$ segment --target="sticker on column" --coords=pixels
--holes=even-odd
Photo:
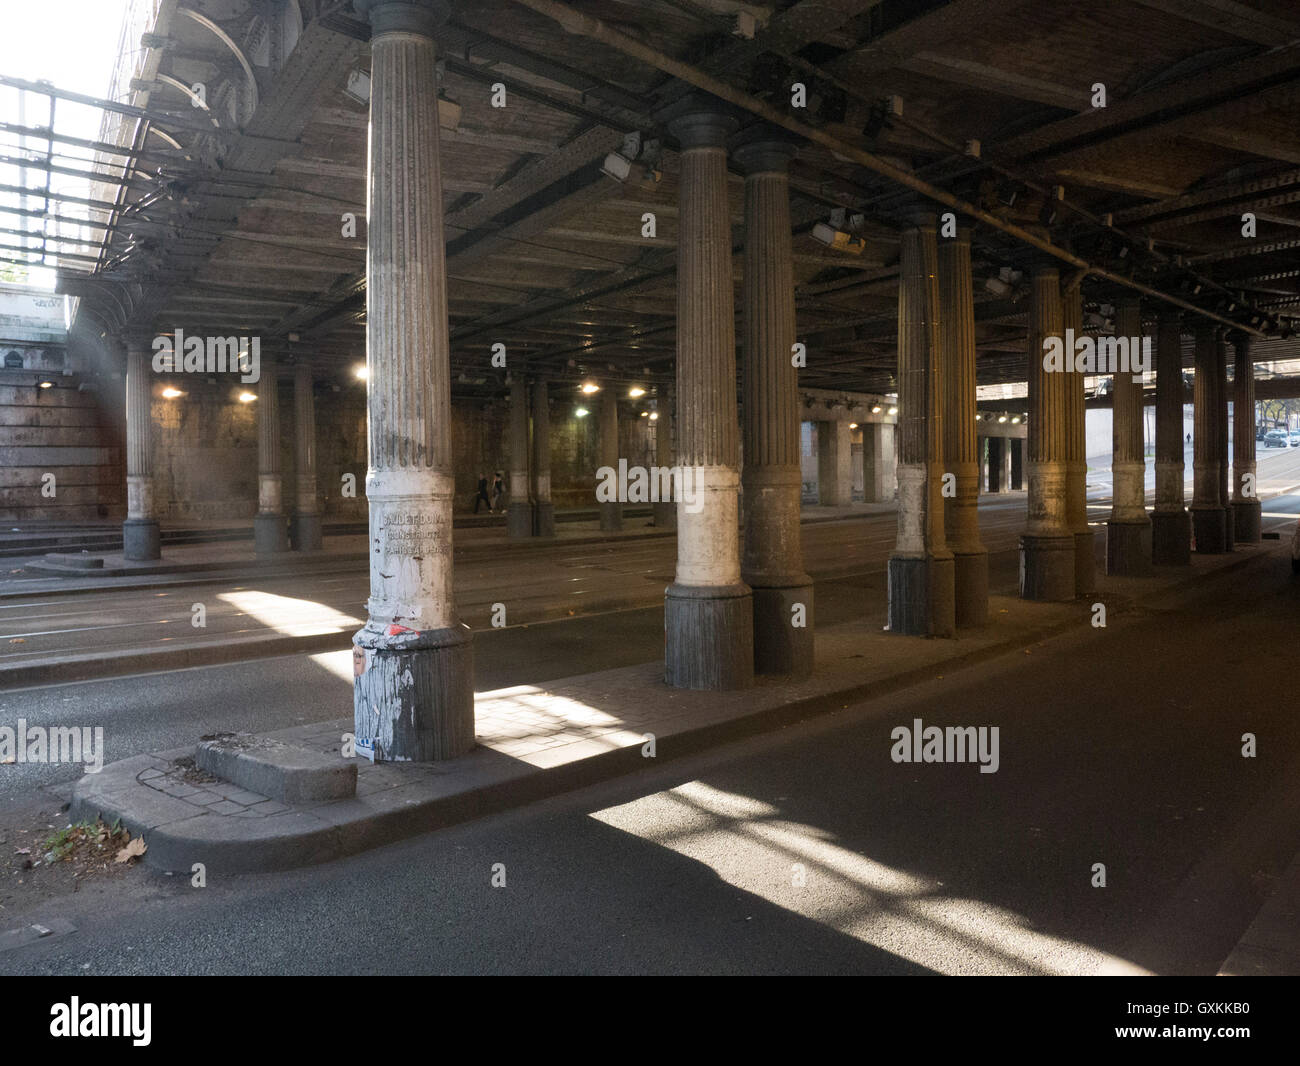
[[[368,650],[354,644],[353,649],[353,663],[354,677],[359,677],[368,669],[370,664],[369,660],[370,658]]]

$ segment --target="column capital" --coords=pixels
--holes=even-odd
[[[783,135],[777,130],[760,127],[745,131],[731,142],[731,155],[747,176],[764,173],[777,173],[784,176],[787,172],[790,159],[798,151],[798,144],[792,139]]]
[[[678,141],[683,151],[695,148],[725,148],[727,138],[735,132],[739,125],[737,118],[721,104],[690,97],[684,107],[666,121],[667,128]]]
[[[450,7],[446,0],[352,0],[355,11],[370,21],[372,29],[372,37],[387,33],[408,32],[432,38],[437,29],[447,21],[450,15]]]

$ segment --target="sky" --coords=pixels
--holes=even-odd
[[[31,80],[48,80],[59,88],[98,97],[107,96],[124,17],[131,0],[0,0],[0,74]],[[55,110],[55,130],[62,134],[91,140],[98,137],[102,112],[97,109],[60,100]],[[8,230],[38,226],[40,221],[3,213],[4,206],[18,206],[18,195],[0,192],[0,228]],[[0,85],[0,122],[19,122],[19,91]],[[46,126],[49,120],[48,98],[27,94],[27,126]],[[81,178],[55,174],[51,180],[54,189],[85,198],[90,190]],[[77,166],[73,158],[87,159],[90,153],[70,146],[57,146],[56,164]],[[13,157],[20,153],[17,134],[0,130],[0,156]],[[0,185],[21,185],[19,167],[0,163]],[[52,288],[52,271],[35,271],[31,282]],[[28,170],[26,185],[44,187],[44,173]],[[44,157],[47,141],[31,141],[28,148]],[[3,232],[0,244],[20,244],[23,238]],[[75,214],[80,209],[69,205],[59,208],[60,214]],[[16,255],[8,249],[0,249],[0,257]],[[39,209],[43,199],[27,205]]]

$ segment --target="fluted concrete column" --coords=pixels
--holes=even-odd
[[[1149,572],[1151,561],[1151,522],[1145,510],[1145,466],[1143,392],[1141,374],[1117,373],[1113,375],[1113,444],[1112,475],[1113,500],[1111,514],[1107,524],[1107,574],[1134,576]],[[1141,306],[1135,298],[1125,298],[1119,305],[1116,316],[1115,332],[1118,337],[1142,338]]]
[[[1232,465],[1233,483],[1232,509],[1236,543],[1252,544],[1261,542],[1262,510],[1258,496],[1256,470],[1255,407],[1254,365],[1250,350],[1250,336],[1244,333],[1234,333],[1232,337],[1235,355],[1233,414],[1234,422]]]
[[[665,680],[674,687],[722,690],[748,686],[753,676],[753,612],[751,591],[741,580],[738,523],[739,460],[730,221],[724,139],[735,130],[735,120],[711,110],[693,110],[680,113],[669,125],[680,146],[676,386],[678,425],[678,458],[683,485],[679,494],[676,576],[665,597]]]
[[[1000,493],[1010,493],[1013,488],[1013,449],[1016,445],[1015,439],[1006,436],[1002,441],[1002,448],[1001,453],[1002,465],[1000,473]]]
[[[891,633],[951,637],[955,631],[955,580],[953,555],[946,547],[942,482],[944,470],[943,385],[939,350],[936,221],[931,213],[917,213],[901,234],[898,330],[899,433],[898,442],[898,532],[896,546],[888,562],[888,614]]]
[[[851,503],[852,491],[851,430],[848,420],[818,421],[818,503],[824,506],[846,506]]]
[[[160,529],[155,510],[153,485],[151,404],[152,398],[151,357],[151,333],[131,331],[125,335],[126,361],[125,393],[127,480],[127,517],[123,525],[123,555],[129,561],[155,560],[160,558]]]
[[[1215,333],[1215,380],[1218,436],[1217,451],[1219,475],[1219,500],[1225,515],[1224,533],[1224,550],[1230,552],[1235,549],[1235,524],[1231,499],[1230,416],[1230,389],[1227,377],[1228,361],[1225,331],[1221,327]]]
[[[553,537],[555,533],[555,522],[550,483],[551,457],[548,384],[544,379],[533,382],[532,393],[533,446],[533,535],[539,537]]]
[[[979,626],[987,622],[988,598],[988,557],[980,536],[978,512],[979,470],[975,424],[976,402],[976,355],[969,229],[961,227],[955,238],[938,242],[939,333],[944,384],[944,454],[946,471],[954,475],[954,495],[945,499],[945,533],[947,545],[954,555],[955,618],[957,627]]]
[[[1075,543],[1074,568],[1076,597],[1092,592],[1095,585],[1094,533],[1088,522],[1086,491],[1087,478],[1085,374],[1074,373],[1066,375],[1067,458],[1066,463],[1066,519]],[[1063,283],[1061,291],[1063,329],[1073,331],[1076,338],[1083,335],[1082,300],[1079,284]]]
[[[1076,594],[1074,569],[1075,545],[1067,514],[1068,397],[1067,381],[1077,375],[1071,365],[1059,368],[1045,366],[1045,341],[1064,339],[1059,272],[1054,266],[1039,265],[1033,275],[1027,347],[1028,392],[1029,405],[1027,526],[1021,542],[1020,595],[1026,599],[1056,602],[1072,600]]]
[[[473,659],[469,630],[456,619],[452,584],[452,510],[454,490],[450,409],[450,368],[434,32],[447,15],[446,3],[425,0],[415,3],[355,0],[357,8],[369,15],[372,29],[369,140],[367,272],[368,452],[367,493],[370,517],[370,593],[367,624],[354,638],[354,704],[356,737],[373,742],[376,759],[387,761],[454,759],[474,746]]]
[[[317,456],[315,412],[312,368],[299,362],[294,369],[294,411],[296,486],[294,514],[291,525],[291,542],[295,550],[304,551],[320,550],[322,546],[322,525],[317,492]]]
[[[617,386],[607,382],[602,390],[599,405],[598,450],[601,466],[610,468],[617,472],[619,463],[618,399]],[[623,505],[620,500],[599,503],[600,527],[602,532],[620,532],[623,525]]]
[[[533,536],[533,511],[528,492],[529,468],[528,454],[529,448],[529,418],[527,388],[523,375],[516,373],[511,378],[510,389],[509,456],[507,520],[507,536],[511,539],[527,538]]]
[[[743,300],[744,406],[743,445],[744,549],[741,578],[752,590],[755,673],[804,677],[812,672],[814,655],[813,581],[803,569],[800,526],[801,482],[798,371],[790,362],[795,336],[794,284],[787,165],[794,148],[788,142],[759,140],[740,146],[734,154],[745,173],[745,247]],[[836,441],[847,482],[841,502],[848,504],[852,486],[849,423],[844,421],[842,438]]]
[[[655,432],[655,443],[656,465],[662,469],[674,467],[673,431],[674,423],[674,407],[671,388],[660,384],[657,389]],[[671,498],[652,504],[653,522],[656,529],[671,530],[676,529],[676,502]]]
[[[258,508],[254,521],[255,552],[260,556],[288,551],[288,526],[283,503],[283,488],[280,455],[280,423],[278,395],[277,360],[272,354],[264,353],[261,362],[257,404],[258,450]]]
[[[1191,516],[1197,552],[1203,554],[1217,554],[1226,551],[1226,524],[1225,509],[1220,498],[1219,441],[1216,377],[1217,373],[1217,341],[1215,327],[1198,322],[1195,335],[1194,422],[1194,488]]]
[[[895,498],[897,486],[895,446],[895,427],[892,423],[868,422],[861,425],[863,435],[864,499],[868,502],[888,502]]]
[[[1160,314],[1156,343],[1156,469],[1155,502],[1152,517],[1152,560],[1157,565],[1190,565],[1192,520],[1185,507],[1185,457],[1183,425],[1184,387],[1182,376],[1181,321],[1178,312],[1166,310]]]

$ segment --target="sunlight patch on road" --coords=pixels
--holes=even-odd
[[[693,781],[667,791],[592,813],[593,818],[710,866],[726,883],[871,945],[941,973],[1032,974],[1142,974],[1147,972],[1126,960],[1081,943],[1034,929],[1022,915],[991,903],[950,893],[942,882],[885,865],[835,843],[823,829],[777,817],[780,812],[769,803]]]
[[[304,636],[337,633],[361,627],[363,621],[311,600],[299,599],[259,591],[233,591],[219,594],[218,598],[281,634],[291,636]]]

